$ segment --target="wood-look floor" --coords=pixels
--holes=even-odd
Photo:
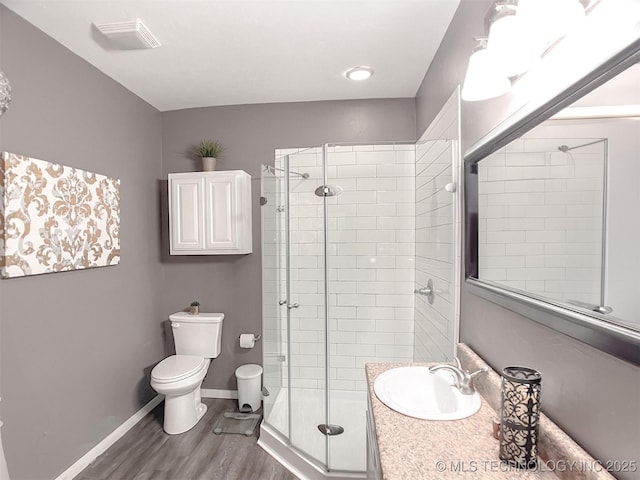
[[[260,427],[256,428],[253,436],[230,434],[217,435],[212,433],[215,422],[224,411],[237,409],[237,402],[233,400],[215,399],[202,399],[209,409],[194,429],[179,435],[166,435],[162,428],[164,402],[158,406],[73,480],[293,480],[297,478],[256,444]]]

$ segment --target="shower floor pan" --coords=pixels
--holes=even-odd
[[[329,437],[329,470],[344,472],[340,474],[323,472],[321,476],[309,475],[293,471],[303,478],[363,478],[366,470],[366,391],[336,391],[331,393],[330,423],[344,427],[344,433]],[[320,432],[317,426],[326,423],[325,413],[325,395],[323,390],[295,388],[291,391],[293,407],[291,413],[292,428],[290,434],[290,442],[294,448],[311,457],[321,464],[325,463],[325,449],[327,437]],[[288,433],[287,390],[283,388],[278,394],[271,409],[262,426],[259,444],[273,455],[273,447],[269,448],[267,437],[276,435],[280,441],[285,441],[277,432]],[[275,457],[282,461],[278,453]],[[263,440],[263,433],[267,434]]]

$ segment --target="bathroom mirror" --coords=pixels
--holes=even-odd
[[[640,185],[640,43],[637,38],[609,56],[601,65],[562,89],[555,97],[525,106],[469,150],[465,157],[465,225],[467,287],[475,294],[627,361],[640,365],[640,289],[635,277],[640,268]]]

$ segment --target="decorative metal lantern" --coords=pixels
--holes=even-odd
[[[504,368],[502,374],[502,387],[500,441],[500,459],[518,468],[528,469],[536,467],[539,417],[540,413],[541,381],[542,375],[537,371],[529,368],[512,366]]]

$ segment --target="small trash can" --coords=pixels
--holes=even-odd
[[[243,413],[249,413],[258,410],[261,406],[262,395],[261,392],[261,378],[263,370],[261,366],[256,364],[245,364],[236,369],[235,374],[237,379],[238,393],[238,401],[239,411]]]

